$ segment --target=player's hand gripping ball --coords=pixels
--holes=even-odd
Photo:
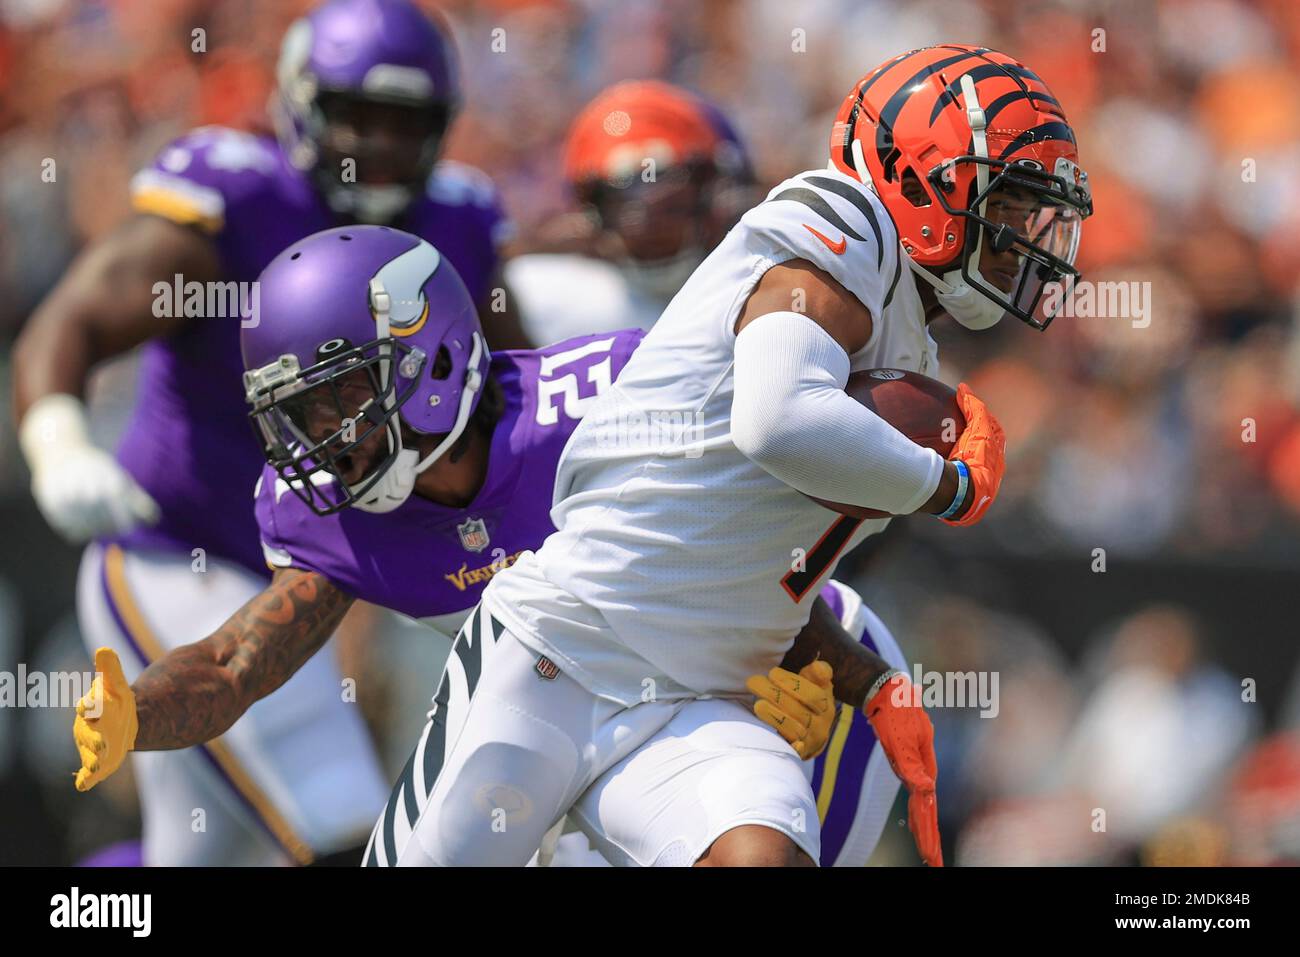
[[[77,702],[73,733],[83,766],[76,774],[75,785],[79,791],[87,791],[116,771],[129,751],[133,749],[138,729],[138,723],[134,693],[126,679],[117,655],[108,647],[100,647],[95,654],[96,675],[89,692]]]
[[[945,383],[911,371],[883,368],[855,372],[849,378],[844,390],[851,398],[894,427],[911,441],[936,452],[942,457],[950,459],[959,436],[967,427],[956,392]],[[858,518],[888,518],[890,513],[869,507],[833,502],[813,497],[815,501],[832,510]]]
[[[951,460],[960,460],[967,465],[970,475],[969,499],[972,503],[965,513],[956,518],[943,520],[954,526],[969,526],[980,521],[996,498],[1005,472],[1006,437],[1002,427],[983,402],[973,394],[965,383],[961,383],[955,396],[965,418],[966,425],[948,457]]]
[[[817,660],[806,666],[797,674],[778,667],[771,669],[767,676],[755,675],[747,679],[746,686],[757,698],[753,708],[756,715],[779,732],[791,745],[801,759],[808,760],[817,756],[826,747],[837,712],[832,689],[832,668],[826,661]]]

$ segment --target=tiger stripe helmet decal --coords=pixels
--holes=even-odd
[[[830,137],[830,160],[835,169],[871,185],[894,220],[904,249],[915,264],[944,279],[931,284],[944,293],[963,283],[1039,329],[1051,320],[1036,312],[1045,282],[1077,278],[1073,263],[1082,221],[1092,210],[1086,178],[1079,165],[1076,137],[1058,100],[1036,73],[1011,57],[983,47],[946,44],[906,52],[876,67],[856,83],[840,107]],[[1040,207],[1062,211],[1041,215],[1036,224],[1011,232],[984,217],[989,194],[1008,187],[1030,195]],[[1018,286],[1010,291],[995,290],[978,272],[980,242],[992,243],[996,233],[996,253],[1014,247],[1024,263]]]

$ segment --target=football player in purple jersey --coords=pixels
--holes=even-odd
[[[88,647],[113,646],[132,676],[174,647],[206,635],[264,587],[267,578],[250,494],[263,463],[242,402],[239,326],[257,321],[258,292],[254,280],[276,253],[302,237],[343,222],[390,222],[431,241],[453,262],[483,316],[487,342],[501,348],[524,345],[513,315],[488,308],[500,283],[499,248],[509,229],[492,184],[481,172],[439,159],[441,144],[462,100],[453,49],[444,29],[407,0],[331,0],[291,26],[283,42],[273,109],[279,140],[218,127],[199,128],[171,143],[131,182],[135,215],[82,254],[29,320],[15,350],[15,407],[36,501],[50,525],[73,542],[89,541],[78,586],[78,608]],[[136,765],[144,818],[144,859],[151,864],[304,862],[363,840],[387,789],[357,710],[340,702],[338,669],[323,654],[219,740],[184,755],[145,755]],[[82,398],[88,374],[98,362],[142,345],[136,409],[114,456],[91,442]],[[309,728],[330,727],[328,748],[314,746]],[[192,820],[195,807],[206,810],[202,829]]]
[[[581,416],[599,414],[600,400],[642,339],[638,329],[581,337],[538,350],[488,353],[470,295],[452,267],[433,246],[398,230],[374,226],[331,229],[291,245],[262,273],[262,322],[242,333],[245,392],[267,459],[256,497],[266,559],[276,570],[269,586],[202,641],[176,648],[129,684],[108,648],[96,656],[104,707],[98,717],[82,709],[74,729],[83,760],[77,787],[87,789],[117,769],[127,752],[189,747],[217,737],[309,661],[358,597],[449,630],[467,618],[487,581],[548,536],[556,460]],[[881,659],[840,627],[840,620],[867,623],[850,589],[830,586],[786,662],[794,667],[820,653],[835,667],[837,695],[860,706]],[[409,791],[419,771],[412,760],[393,793]],[[467,668],[464,649],[449,658],[448,667]],[[548,662],[538,661],[538,677],[555,681]],[[880,650],[897,657],[891,639]]]

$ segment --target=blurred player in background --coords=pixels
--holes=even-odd
[[[16,411],[37,502],[50,524],[72,542],[90,540],[79,580],[78,608],[87,647],[111,647],[132,677],[173,648],[206,635],[267,584],[251,496],[263,461],[250,431],[240,383],[239,318],[196,315],[178,303],[160,311],[158,299],[183,283],[250,282],[285,245],[328,226],[349,222],[392,222],[434,241],[454,262],[484,316],[488,341],[505,347],[521,343],[512,315],[488,309],[506,224],[490,181],[476,170],[436,160],[461,98],[453,49],[444,29],[405,0],[333,0],[291,26],[283,41],[273,110],[279,141],[226,128],[202,127],[172,143],[131,184],[136,215],[81,256],[33,316],[16,348]],[[144,823],[144,860],[151,865],[300,863],[354,846],[368,829],[387,788],[356,705],[344,702],[338,667],[323,654],[217,741],[181,755],[144,754],[136,764]],[[115,457],[91,445],[81,394],[92,366],[144,343],[144,353],[134,414]]]
[[[580,210],[555,217],[528,239],[535,252],[513,258],[505,267],[510,289],[518,298],[527,334],[536,343],[632,326],[648,330],[689,276],[757,196],[752,167],[744,145],[718,108],[684,89],[657,81],[630,81],[610,86],[581,111],[569,132],[564,153],[564,176]]]

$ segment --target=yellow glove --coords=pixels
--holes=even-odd
[[[746,686],[758,698],[753,707],[755,714],[766,723],[774,727],[792,746],[802,760],[811,760],[825,748],[838,713],[832,691],[832,668],[826,661],[818,660],[806,666],[797,674],[778,667],[771,670],[767,676],[755,675],[747,679]]]
[[[79,791],[87,791],[118,769],[128,752],[133,749],[138,731],[138,721],[134,694],[126,679],[117,655],[110,648],[102,647],[95,652],[96,676],[89,691],[77,704],[73,731],[83,767],[76,774],[75,785]]]

